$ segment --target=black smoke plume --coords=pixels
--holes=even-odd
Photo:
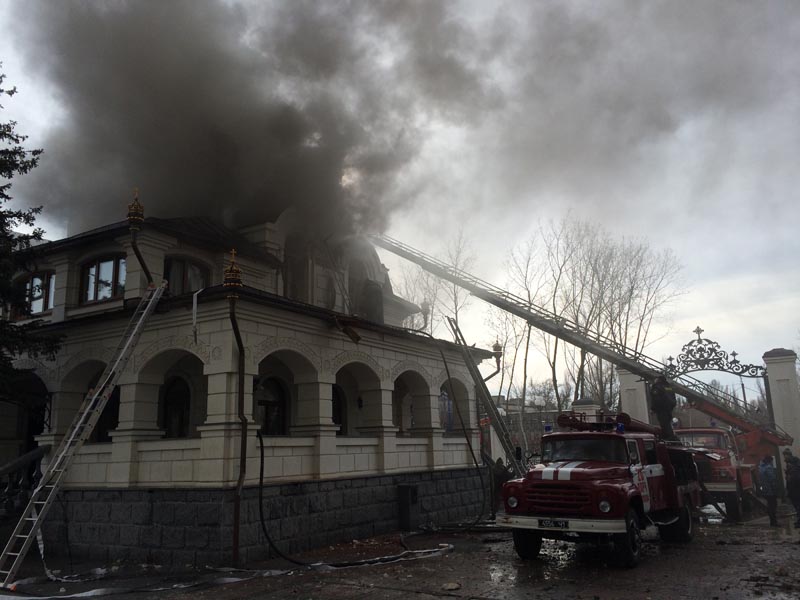
[[[71,233],[122,219],[133,187],[139,188],[148,216],[211,216],[235,227],[275,219],[286,207],[295,207],[312,230],[335,231],[383,228],[394,201],[386,189],[415,155],[420,141],[416,108],[424,103],[426,113],[460,119],[486,94],[478,74],[459,62],[451,48],[471,44],[465,31],[455,21],[447,24],[445,6],[435,3],[282,2],[268,5],[197,0],[171,0],[167,2],[22,2],[15,10],[29,66],[55,85],[64,114],[43,142],[46,152],[40,170],[21,187],[30,203],[44,204],[48,218],[66,222]]]

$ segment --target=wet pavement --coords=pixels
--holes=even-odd
[[[685,545],[661,543],[654,528],[645,531],[642,561],[634,570],[614,566],[607,547],[546,541],[539,559],[525,562],[517,557],[508,531],[484,527],[476,530],[407,536],[391,535],[325,548],[296,557],[306,562],[354,561],[401,555],[415,557],[405,550],[427,550],[413,560],[338,569],[300,567],[280,559],[253,566],[255,570],[227,572],[205,570],[166,571],[153,565],[118,565],[101,580],[78,583],[30,583],[17,588],[26,595],[61,598],[104,588],[103,593],[116,593],[133,600],[272,599],[405,599],[426,600],[436,598],[489,599],[493,600],[531,598],[544,600],[570,598],[590,600],[641,599],[737,600],[746,598],[793,599],[800,597],[800,533],[791,524],[795,519],[788,514],[781,517],[781,527],[769,528],[765,516],[743,524],[727,524],[713,517],[697,525],[693,542]]]

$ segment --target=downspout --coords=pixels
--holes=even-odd
[[[144,213],[143,206],[139,203],[138,196],[138,188],[134,192],[134,202],[128,205],[128,214],[129,228],[131,236],[131,244],[138,261],[147,278],[148,286],[153,286],[153,279],[139,248],[137,241],[137,234],[144,219]]]
[[[247,420],[244,413],[244,389],[245,351],[235,312],[236,302],[238,295],[235,290],[242,287],[241,271],[235,261],[236,250],[231,250],[231,264],[225,269],[223,287],[232,289],[227,297],[229,301],[229,317],[236,341],[238,350],[238,376],[237,413],[241,426],[240,458],[239,473],[234,500],[233,533],[232,545],[233,549],[233,566],[239,566],[240,521],[242,492],[246,473],[247,428]]]

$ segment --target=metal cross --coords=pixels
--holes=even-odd
[[[705,330],[701,329],[699,325],[698,325],[696,329],[693,332],[697,334],[699,340],[701,335],[704,331]]]

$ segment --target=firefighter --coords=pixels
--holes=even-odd
[[[795,509],[796,516],[795,527],[800,529],[800,459],[792,455],[791,449],[787,447],[783,451],[783,456],[785,464],[785,477],[787,494]]]
[[[677,440],[672,428],[672,412],[677,403],[674,391],[663,375],[659,375],[650,386],[651,410],[655,413],[662,431],[662,435],[665,440]]]
[[[779,525],[777,519],[777,499],[778,485],[776,471],[773,462],[773,457],[770,455],[765,455],[759,465],[759,485],[760,495],[767,501],[767,510],[770,522],[770,526],[774,527]]]
[[[502,496],[501,491],[504,483],[513,478],[514,474],[511,465],[505,465],[503,459],[498,457],[495,463],[492,464],[491,475],[492,473],[492,486],[491,490],[493,498],[491,512],[493,519],[496,515],[496,510],[498,505],[502,500]]]

